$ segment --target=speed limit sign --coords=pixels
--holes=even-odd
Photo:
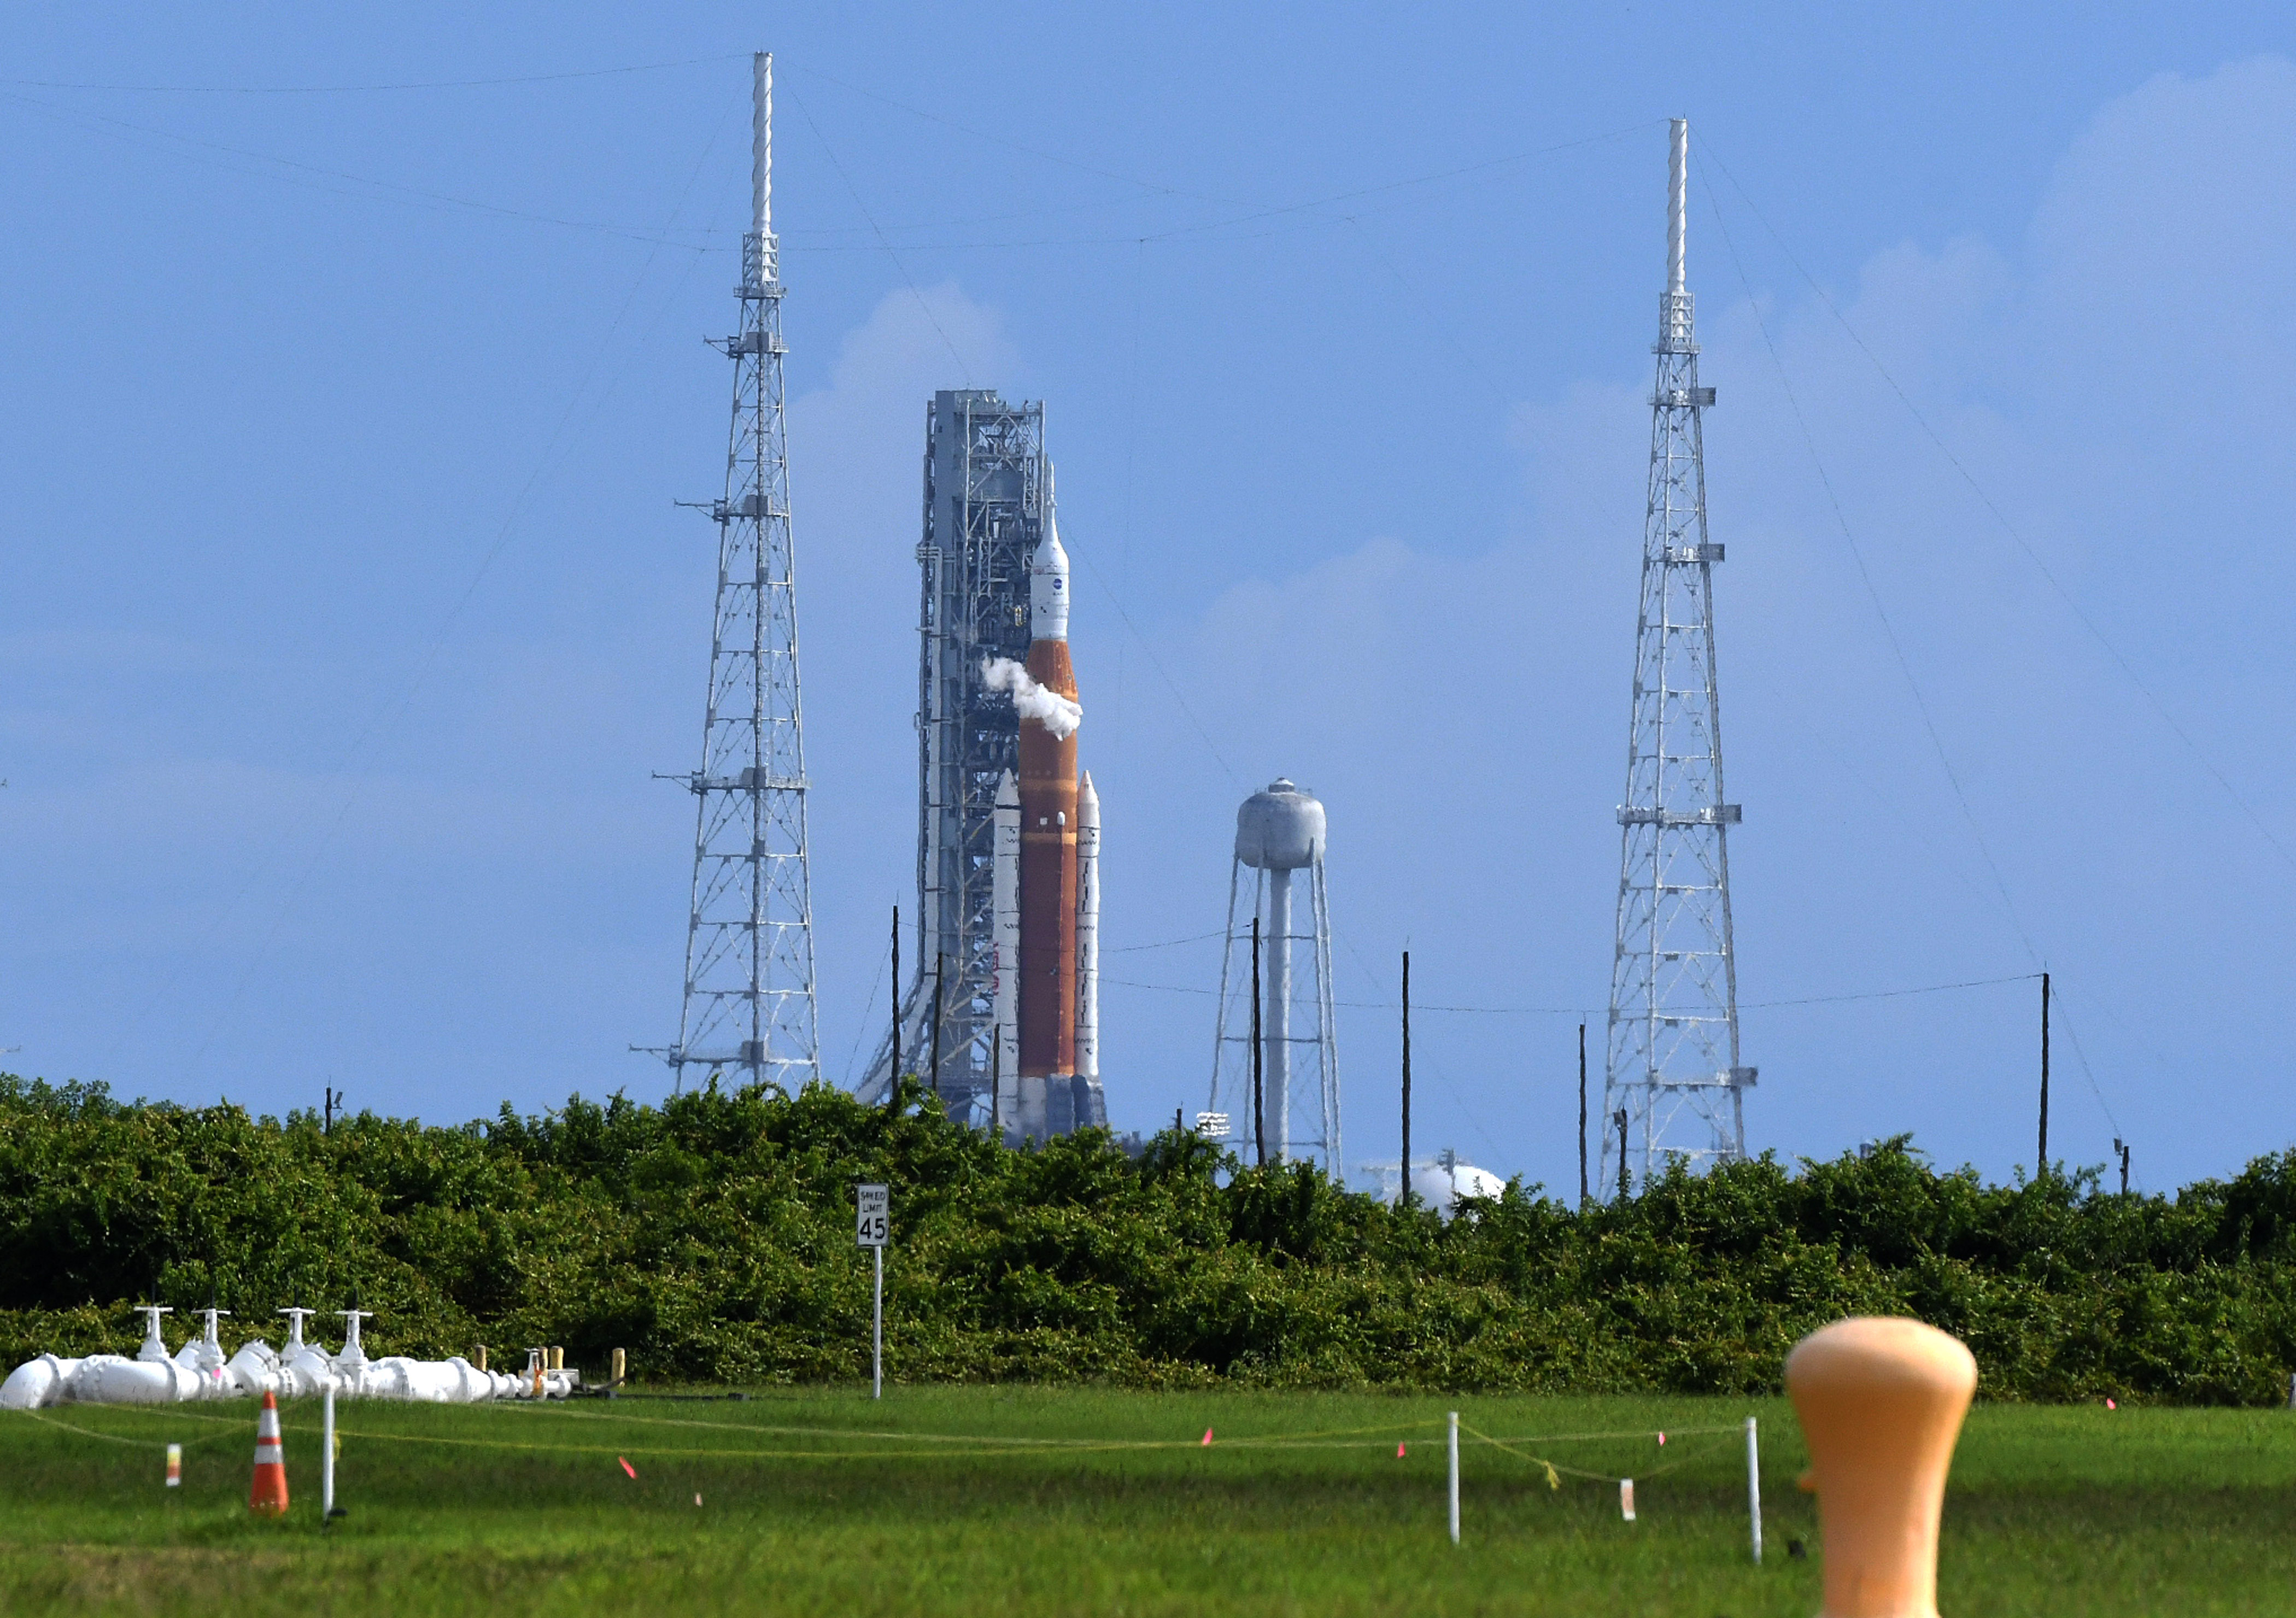
[[[857,1246],[882,1248],[887,1244],[889,1235],[889,1187],[882,1184],[861,1184],[857,1187]]]
[[[856,1189],[856,1245],[873,1250],[873,1398],[882,1397],[882,1305],[884,1253],[889,1238],[889,1187],[882,1184],[857,1184]]]

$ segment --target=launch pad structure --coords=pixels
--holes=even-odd
[[[923,1078],[952,1117],[989,1120],[993,1080],[999,1072],[1009,1085],[1017,1072],[1017,1031],[1006,1028],[1002,1055],[996,1051],[996,817],[1000,784],[1020,767],[1020,718],[1011,698],[987,687],[982,665],[994,658],[1024,661],[1029,651],[1029,566],[1046,531],[1045,407],[1035,401],[1007,402],[991,389],[938,391],[928,406],[922,536],[915,553],[920,568],[919,817],[915,974],[899,992],[898,1051],[889,1030],[857,1091],[864,1100],[883,1100],[898,1068]]]

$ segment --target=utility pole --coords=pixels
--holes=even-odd
[[[1406,949],[1402,955],[1402,1002],[1401,1133],[1398,1207],[1407,1207],[1412,1195],[1410,1179],[1411,1066],[1409,967],[1409,954]]]
[[[2037,1181],[2049,1173],[2048,1122],[2050,1063],[2050,1019],[2051,976],[2046,970],[2041,975],[2041,1058],[2038,1120]]]
[[[1622,1201],[1630,1195],[1629,1165],[1627,1157],[1628,1115],[1625,1109],[1621,1108],[1614,1112],[1613,1118],[1620,1138],[1619,1194]]]
[[[1263,1047],[1260,970],[1260,923],[1255,914],[1251,936],[1251,969],[1252,989],[1251,1009],[1251,1065],[1254,1129],[1258,1166],[1264,1169],[1267,1162],[1263,1096]]]
[[[931,1088],[937,1103],[940,1097],[940,1053],[943,978],[947,957],[944,953],[937,956],[933,993],[930,1066]],[[897,1006],[898,978],[895,978]]]
[[[323,1133],[331,1134],[332,1113],[340,1105],[343,1093],[330,1087],[323,1087],[324,1098]]]
[[[1581,1195],[1580,1205],[1583,1209],[1590,1200],[1587,1130],[1587,1074],[1586,1047],[1586,1023],[1580,1023],[1578,1031],[1578,1146]]]
[[[899,908],[896,903],[892,908],[890,940],[891,966],[890,1001],[891,1007],[891,1078],[887,1093],[887,1110],[898,1110],[899,1103],[899,1086],[901,1054],[899,1002],[900,998]]]
[[[2122,1138],[2115,1138],[2113,1146],[2120,1161],[2120,1192],[2124,1196],[2128,1193],[2130,1148]]]

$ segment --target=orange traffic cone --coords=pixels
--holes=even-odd
[[[251,1512],[284,1515],[289,1507],[289,1491],[284,1465],[275,1394],[266,1390],[259,1416],[250,1506]]]

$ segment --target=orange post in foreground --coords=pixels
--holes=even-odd
[[[289,1492],[284,1466],[277,1407],[275,1393],[266,1391],[259,1416],[250,1505],[251,1512],[284,1515],[289,1507]]]
[[[1812,1458],[1811,1479],[1818,1497],[1824,1548],[1824,1618],[1936,1618],[1936,1569],[1943,1492],[1957,1434],[1975,1387],[1978,1369],[1967,1348],[1950,1335],[1912,1319],[1865,1318],[1839,1321],[1804,1338],[1786,1360],[1786,1383]]]

